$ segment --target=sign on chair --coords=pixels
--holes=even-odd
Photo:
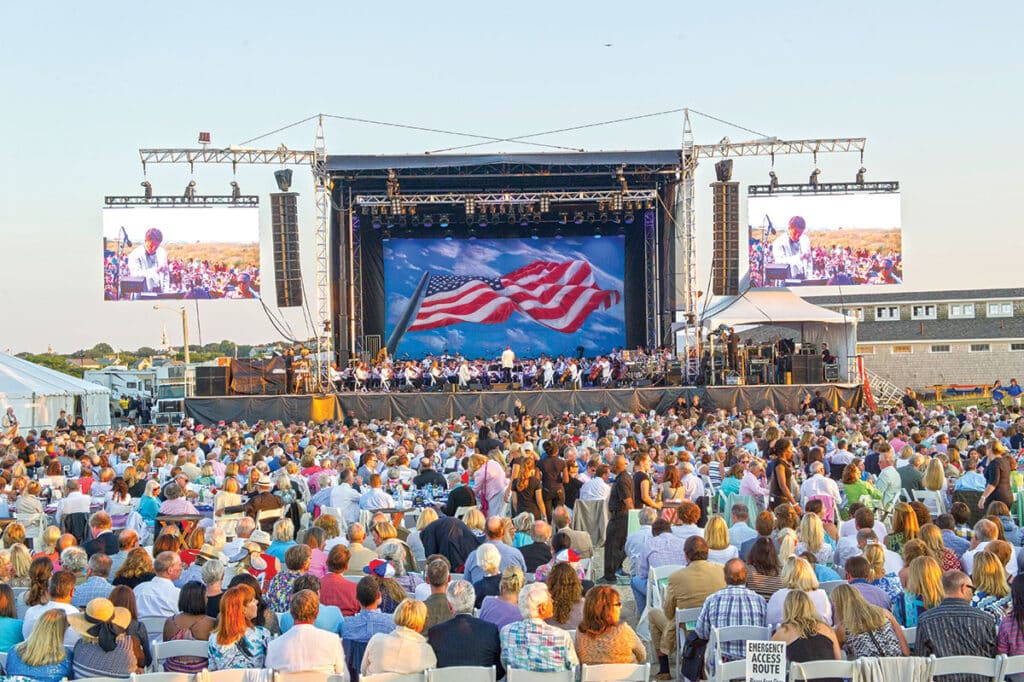
[[[785,642],[746,640],[746,682],[786,682],[786,646]]]

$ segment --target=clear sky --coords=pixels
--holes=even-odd
[[[101,302],[101,207],[104,194],[136,194],[142,177],[138,147],[195,146],[198,130],[210,130],[217,147],[236,143],[321,111],[503,137],[688,106],[781,138],[866,136],[868,179],[902,181],[906,288],[977,288],[1020,285],[1019,180],[1024,142],[1019,130],[1024,99],[1020,39],[1024,2],[605,2],[275,3],[251,2],[101,3],[1,3],[0,8],[0,74],[5,151],[0,168],[0,296],[4,310],[0,349],[65,352],[104,341],[125,349],[158,344],[165,323],[173,343],[181,340],[177,317],[142,304]],[[676,148],[681,140],[681,117],[676,114],[542,138],[545,142],[597,149]],[[329,153],[415,153],[465,142],[462,138],[332,121],[326,129]],[[192,341],[272,342],[277,336],[257,303],[210,301],[191,311]],[[307,292],[312,295],[314,209],[308,172],[296,171]],[[703,281],[709,264],[711,164],[703,164],[697,185]],[[184,165],[148,169],[156,193],[181,193],[190,176]],[[852,179],[860,161],[854,154],[818,158],[822,182]],[[754,136],[698,117],[693,120],[697,143],[748,139]],[[236,175],[244,192],[263,195],[274,190],[271,167],[244,167]],[[260,140],[267,147],[311,148],[315,129],[309,124]],[[230,168],[196,167],[199,194],[228,193]],[[804,180],[815,164],[809,156],[775,161],[781,182]],[[733,176],[745,184],[766,182],[769,159],[740,159]],[[261,208],[265,269],[270,263],[268,212]],[[296,334],[304,337],[302,315],[297,309],[285,314]],[[506,144],[478,149],[520,151],[531,147]]]

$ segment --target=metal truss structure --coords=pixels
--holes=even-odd
[[[654,348],[660,345],[661,332],[660,295],[658,271],[659,257],[657,219],[656,212],[652,210],[644,211],[644,246],[645,256],[644,263],[645,285],[645,310],[648,316],[646,347]]]
[[[372,209],[376,208],[398,214],[404,209],[426,205],[465,204],[467,213],[471,213],[473,209],[485,206],[531,206],[538,205],[545,201],[551,204],[568,203],[608,203],[613,210],[621,210],[630,203],[641,203],[652,202],[657,199],[657,190],[598,191],[572,191],[485,193],[481,194],[463,193],[442,193],[403,194],[399,196],[388,197],[384,195],[357,195],[354,200],[355,205]]]
[[[694,147],[694,154],[699,158],[721,158],[751,156],[773,156],[779,154],[803,154],[863,152],[866,144],[866,138],[833,138],[790,140],[780,140],[776,138],[767,138],[759,140],[733,143],[726,139],[718,144],[698,145]]]
[[[259,197],[255,195],[247,195],[236,197],[228,195],[197,195],[190,197],[176,196],[153,196],[149,197],[141,196],[105,196],[104,204],[109,207],[135,206],[174,207],[197,207],[220,206],[259,207]]]
[[[318,119],[314,148],[312,167],[316,212],[316,223],[314,247],[315,263],[315,283],[317,302],[317,316],[314,321],[317,346],[317,362],[316,381],[318,389],[326,391],[329,387],[329,375],[328,368],[333,360],[332,345],[332,331],[330,269],[328,229],[331,203],[331,185],[327,167],[327,155],[322,114]]]
[[[223,149],[202,148],[156,149],[140,149],[139,153],[144,170],[147,164],[187,163],[193,166],[197,163],[212,164],[230,163],[234,170],[239,164],[246,165],[271,164],[286,165],[314,165],[316,152],[310,151],[289,150],[282,145],[277,150],[265,150],[231,147]]]
[[[763,185],[748,185],[748,196],[757,196],[791,194],[839,194],[862,193],[889,193],[899,191],[899,181],[888,181],[887,182],[841,183],[795,184]]]

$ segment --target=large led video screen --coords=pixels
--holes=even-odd
[[[876,193],[857,192],[845,194],[782,194],[749,196],[748,201],[750,284],[754,287],[792,287],[830,285],[838,286],[900,284],[903,279],[900,200],[899,192]]]
[[[459,353],[468,358],[497,358],[508,345],[521,357],[575,355],[581,345],[588,356],[624,346],[625,337],[623,291],[625,237],[619,236],[599,238],[588,237],[525,239],[391,239],[383,244],[387,339],[398,342],[394,352],[396,358]]]
[[[260,297],[260,259],[258,207],[181,207],[175,208],[136,206],[103,209],[103,244],[104,298],[111,301],[172,299],[255,299]]]

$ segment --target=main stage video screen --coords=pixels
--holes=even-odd
[[[844,193],[758,195],[748,197],[750,283],[754,287],[792,287],[830,285],[838,286],[900,284],[903,280],[900,196],[898,192],[856,192]]]
[[[178,299],[255,299],[260,297],[260,256],[258,207],[161,207],[135,206],[104,208],[102,213],[103,231],[104,297],[108,301]]]
[[[625,236],[587,237],[525,239],[390,239],[383,244],[387,339],[398,333],[395,357],[421,357],[429,354],[458,353],[471,358],[497,358],[508,344],[521,357],[545,355],[575,355],[580,345],[589,356],[625,345],[623,290]]]

